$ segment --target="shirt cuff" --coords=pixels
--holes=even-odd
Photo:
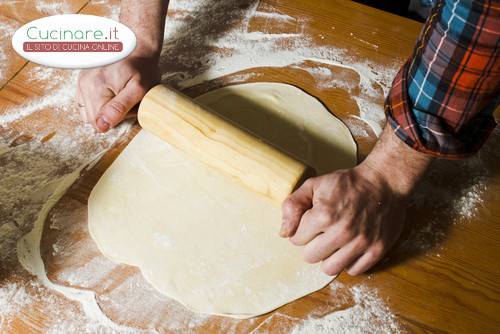
[[[496,123],[492,115],[496,104],[492,103],[467,122],[459,131],[455,132],[446,125],[446,120],[436,115],[414,108],[408,95],[407,81],[410,58],[402,67],[395,78],[385,103],[385,113],[388,121],[397,137],[413,149],[432,156],[449,159],[461,159],[472,155],[479,150],[495,127]]]

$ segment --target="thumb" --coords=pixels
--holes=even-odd
[[[294,235],[298,227],[303,214],[312,207],[312,201],[314,190],[315,178],[310,178],[303,183],[298,189],[286,198],[282,205],[282,223],[280,233],[279,233],[281,237],[290,237]]]
[[[97,127],[101,132],[105,132],[114,127],[122,121],[130,110],[138,103],[139,103],[146,93],[145,89],[137,82],[133,81],[129,81],[125,87],[113,98],[103,105],[100,109],[96,118],[96,123]]]

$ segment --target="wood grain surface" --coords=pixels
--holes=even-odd
[[[87,199],[92,188],[107,167],[139,130],[135,127],[108,152],[94,168],[84,173],[51,211],[45,225],[41,248],[48,276],[55,283],[94,291],[102,311],[116,323],[163,332],[183,332],[216,333],[223,332],[286,333],[303,319],[311,317],[316,318],[353,306],[354,300],[349,292],[352,287],[363,286],[376,292],[395,316],[402,332],[427,333],[500,333],[500,131],[496,130],[481,152],[472,159],[459,162],[437,161],[412,201],[408,214],[406,228],[400,241],[382,262],[368,274],[353,278],[343,273],[336,280],[342,284],[335,289],[328,287],[282,307],[276,311],[250,320],[236,320],[215,316],[203,322],[193,322],[197,317],[169,299],[160,295],[145,282],[136,268],[112,263],[101,255],[88,235],[86,216]],[[292,16],[308,18],[307,32],[317,43],[346,49],[356,61],[369,60],[381,65],[399,66],[410,53],[421,27],[418,23],[348,1],[264,0],[258,6]],[[276,68],[266,67],[249,69],[189,88],[184,92],[193,97],[212,89],[237,82],[242,74],[255,74],[244,82],[265,81],[291,83],[319,98],[330,110],[347,123],[355,121],[351,116],[360,114],[350,91],[339,88],[321,88],[303,67],[316,65],[312,60],[300,67],[292,66]],[[43,82],[29,83],[28,72],[34,65],[24,61],[9,50],[9,61],[6,67],[7,78],[0,82],[0,115],[10,107],[23,104],[48,92]],[[2,135],[25,142],[36,136],[49,141],[55,133],[69,133],[76,122],[73,118],[63,119],[49,107],[0,129]],[[43,333],[56,321],[48,310],[58,307],[82,312],[80,305],[57,296],[52,299],[40,298],[12,316],[10,333]],[[44,14],[34,10],[34,1],[9,4],[0,3],[0,18],[21,24]],[[103,4],[73,0],[68,2],[70,11],[103,15],[109,10]],[[360,159],[367,155],[376,141],[375,134],[366,128],[370,136],[356,137]],[[13,280],[28,282],[18,270],[2,268],[0,285]],[[355,83],[360,81],[355,71],[331,65],[331,72]],[[263,22],[264,18],[257,18],[250,23],[253,30],[268,32],[278,28]],[[74,278],[86,273],[89,264],[99,273],[96,279],[79,280]],[[474,197],[478,178],[481,182],[480,200]],[[54,252],[54,244],[65,245],[65,252]],[[479,205],[471,209],[468,204],[473,200]],[[165,64],[174,67],[183,64]],[[374,103],[383,104],[382,98]]]

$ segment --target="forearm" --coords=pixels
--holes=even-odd
[[[137,46],[132,55],[140,57],[149,57],[158,58],[162,47],[165,22],[166,14],[169,0],[122,0],[121,4],[120,21],[134,31],[137,39]]]
[[[392,128],[388,125],[385,129],[382,135],[374,149],[363,162],[360,167],[367,169],[368,173],[373,172],[374,176],[378,177],[382,176],[394,192],[401,196],[408,196],[413,190],[422,177],[429,166],[433,158],[423,153],[417,151],[409,147],[394,134]]]

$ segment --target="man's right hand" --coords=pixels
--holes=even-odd
[[[82,70],[79,75],[77,93],[77,100],[83,119],[90,123],[100,132],[106,132],[117,125],[126,118],[128,113],[135,105],[139,103],[149,89],[160,82],[158,63],[157,57],[138,57],[133,54],[121,61],[101,68]]]
[[[162,46],[165,20],[169,0],[121,0],[120,21],[134,31],[137,39],[137,44],[133,53],[123,60],[104,67],[80,71],[77,92],[77,101],[80,107],[83,118],[101,132],[105,132],[119,124],[134,106],[139,103],[149,89],[160,82],[160,72],[158,64]]]

